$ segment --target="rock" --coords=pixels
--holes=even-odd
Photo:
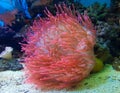
[[[15,71],[23,69],[23,65],[21,64],[20,63],[20,62],[15,59],[10,60],[0,59],[0,71],[4,71],[9,70]]]

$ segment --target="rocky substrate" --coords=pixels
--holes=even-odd
[[[100,72],[93,74],[89,75],[91,76],[89,77],[79,84],[77,88],[70,90],[65,91],[67,90],[56,91],[55,90],[53,91],[42,91],[35,88],[34,85],[30,84],[26,84],[25,82],[25,78],[26,78],[24,74],[24,71],[23,70],[17,71],[6,71],[0,72],[0,93],[120,93],[120,72],[118,71],[113,70],[112,66],[110,65],[106,65],[104,69]]]
[[[4,71],[9,70],[15,71],[23,69],[23,65],[16,59],[7,60],[3,59],[0,59],[0,71]]]

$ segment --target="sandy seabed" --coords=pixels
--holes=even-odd
[[[19,71],[6,71],[0,72],[0,93],[120,93],[120,71],[116,71],[110,66],[112,65],[105,65],[104,69],[100,72],[93,74],[92,74],[87,78],[80,83],[77,88],[71,90],[67,90],[66,92],[66,90],[56,91],[57,90],[49,91],[41,91],[40,89],[36,89],[33,84],[27,84],[23,81],[25,81],[25,77],[24,72],[23,70]]]

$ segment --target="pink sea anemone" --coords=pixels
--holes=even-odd
[[[95,31],[90,19],[89,18],[85,12],[84,15],[81,15],[75,11],[68,8],[64,4],[62,5],[55,6],[57,11],[55,16],[53,16],[46,8],[45,12],[47,16],[47,18],[39,18],[41,19],[33,21],[33,26],[30,26],[31,30],[27,36],[27,44],[23,44],[22,46],[24,46],[22,48],[25,52],[25,59],[24,57],[25,63],[25,67],[26,74],[28,77],[28,81],[35,84],[38,87],[42,89],[59,89],[70,88],[74,86],[80,82],[82,80],[88,76],[93,67],[95,62],[93,49],[95,42]]]

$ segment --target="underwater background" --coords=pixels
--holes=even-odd
[[[120,0],[0,0],[0,78],[0,93],[89,93],[120,93],[120,64]],[[91,54],[87,53],[90,57],[90,61],[95,61],[94,65],[89,70],[87,67],[84,69],[88,69],[88,74],[90,75],[85,76],[82,80],[76,79],[80,83],[76,84],[75,80],[60,82],[66,83],[64,82],[69,82],[68,87],[69,85],[73,88],[68,89],[64,88],[59,90],[50,90],[44,91],[40,89],[42,88],[35,87],[38,83],[35,84],[31,83],[26,83],[25,81],[30,74],[34,76],[39,77],[40,76],[32,73],[32,72],[36,71],[32,65],[36,66],[38,61],[36,61],[36,65],[34,64],[27,64],[27,61],[32,60],[39,60],[39,53],[37,54],[35,49],[39,50],[38,46],[40,47],[43,45],[39,45],[38,41],[41,41],[38,38],[36,39],[38,32],[42,30],[40,29],[45,26],[44,30],[45,29],[51,29],[52,25],[45,25],[52,14],[55,18],[58,12],[56,6],[58,6],[60,13],[64,10],[64,12],[71,11],[74,15],[74,9],[76,14],[73,16],[78,16],[77,13],[80,13],[82,17],[78,17],[81,18],[79,22],[82,27],[87,31],[92,29],[88,29],[84,22],[88,25],[89,23],[84,15],[88,15],[96,31],[95,36],[95,45],[91,49],[94,53],[94,60],[92,59]],[[59,65],[62,69],[62,65],[58,64],[56,68],[52,68],[51,73],[62,73],[58,69]],[[71,38],[67,40],[73,44],[75,35]],[[71,7],[70,11],[66,8],[61,9],[60,4],[63,8],[65,3],[66,7]],[[72,24],[73,20],[70,25],[74,27],[74,30],[79,26]],[[25,69],[29,69],[31,72],[27,73],[27,77]],[[78,78],[76,77],[80,75],[75,73],[74,78]],[[46,55],[44,60],[48,60]],[[48,76],[53,76],[49,72]],[[57,53],[55,50],[54,58]],[[53,25],[58,29],[60,29],[56,27],[59,25]],[[68,64],[64,64],[67,68]],[[46,69],[41,73],[45,73]],[[69,66],[72,68],[73,64]],[[43,20],[46,23],[42,23]],[[69,17],[74,18],[70,15]],[[58,23],[61,21],[59,19]],[[50,33],[52,37],[52,32]],[[84,71],[82,69],[81,73]],[[75,81],[75,87],[73,83],[74,83]],[[39,19],[43,19],[42,21]],[[56,81],[58,83],[55,76]],[[47,8],[49,11],[48,13]],[[67,17],[66,20],[67,23]],[[68,72],[69,75],[69,69]],[[50,21],[51,22],[54,20]],[[60,39],[63,40],[65,39]]]
[[[73,1],[78,1],[79,2],[85,6],[88,7],[86,6],[90,6],[90,5],[95,3],[96,2],[100,2],[98,3],[102,4],[106,3],[109,8],[111,4],[111,0],[98,0],[100,1],[96,0],[88,0],[90,1],[86,0],[75,0]]]

